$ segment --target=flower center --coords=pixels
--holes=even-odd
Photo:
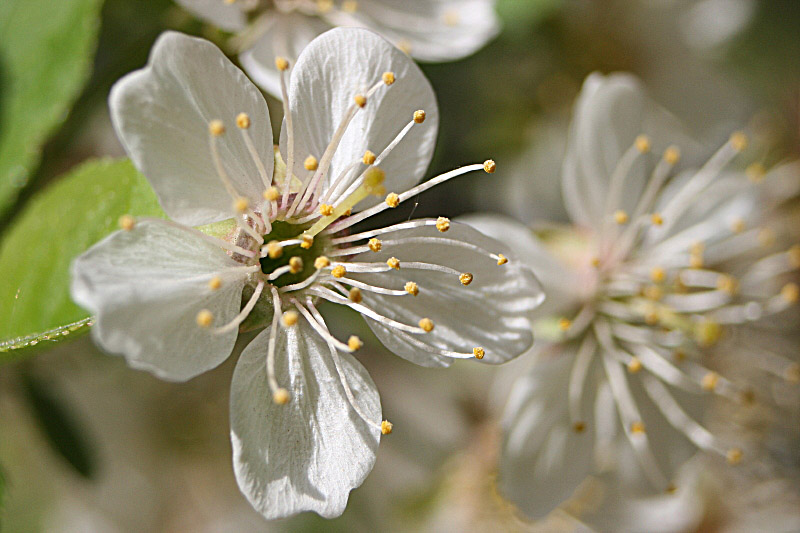
[[[288,246],[280,250],[280,253],[273,253],[260,258],[261,271],[268,276],[279,269],[289,270],[279,277],[271,281],[271,284],[279,288],[288,285],[299,283],[305,280],[315,272],[315,260],[325,252],[327,239],[318,236],[309,248],[305,248],[299,245]],[[292,239],[305,229],[305,227],[282,221],[272,221],[272,231],[263,237],[266,243],[274,241],[278,242]]]

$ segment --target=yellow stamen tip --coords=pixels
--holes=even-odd
[[[276,201],[280,197],[280,193],[276,187],[271,187],[266,189],[263,194],[263,198],[268,201]]]
[[[644,424],[640,421],[636,421],[636,422],[631,423],[630,429],[631,433],[636,434],[641,434],[645,433],[645,428]]]
[[[481,347],[477,347],[473,348],[473,354],[476,359],[483,359],[485,355],[485,350]]]
[[[627,367],[629,373],[634,374],[639,372],[642,368],[642,364],[640,360],[636,357],[632,357],[630,361],[628,362]]]
[[[740,152],[746,149],[748,145],[748,138],[746,134],[742,132],[736,132],[731,135],[730,139],[730,143],[734,150]]]
[[[315,259],[314,264],[315,269],[320,270],[329,266],[330,264],[330,260],[325,256],[320,256]]]
[[[737,448],[730,448],[726,453],[726,458],[727,462],[731,465],[736,465],[740,463],[743,457],[743,453],[741,449]]]
[[[558,326],[560,330],[566,332],[571,327],[572,323],[572,321],[566,318],[561,317],[558,322]]]
[[[350,350],[355,351],[359,349],[363,346],[363,343],[357,336],[353,335],[354,336],[350,336],[347,343]]]
[[[120,217],[118,221],[119,226],[122,230],[126,231],[130,231],[134,228],[135,224],[135,219],[131,215],[125,214]]]
[[[497,265],[499,265],[501,266],[507,263],[508,263],[508,259],[502,254],[497,254],[498,259],[497,260]]]
[[[434,323],[428,318],[424,318],[420,320],[418,324],[420,328],[426,332],[431,332],[434,328]]]
[[[337,265],[337,266],[333,268],[331,272],[332,276],[338,279],[344,277],[346,273],[346,269],[345,267],[341,265]]]
[[[387,435],[392,433],[393,428],[393,424],[387,420],[383,420],[381,423],[381,432],[383,435]]]
[[[388,86],[392,85],[396,80],[394,73],[389,71],[390,72],[384,72],[382,76],[382,79],[384,83]]]
[[[718,342],[722,334],[722,326],[718,323],[712,320],[706,320],[699,321],[695,326],[695,336],[697,341],[701,346],[706,347],[712,346]]]
[[[791,303],[796,303],[800,297],[800,287],[796,283],[790,282],[783,286],[781,290],[781,296],[786,302]]]
[[[299,315],[296,311],[292,310],[287,310],[289,311],[284,312],[281,319],[282,323],[285,327],[289,327],[293,326],[297,323],[299,319]]]
[[[766,168],[760,163],[756,162],[751,164],[747,167],[745,172],[749,180],[754,183],[758,183],[762,181],[766,174]]]
[[[721,274],[717,281],[717,289],[732,295],[736,293],[738,289],[738,281],[733,276],[725,274]]]
[[[414,296],[418,295],[419,291],[419,287],[418,287],[417,283],[413,282],[414,281],[410,281],[405,284],[405,288],[406,292]]]
[[[445,217],[438,217],[437,221],[436,222],[436,226],[437,230],[441,232],[445,232],[449,230],[451,225],[449,219]]]
[[[290,395],[288,391],[283,388],[278,388],[273,395],[273,402],[278,405],[284,405],[288,403],[290,399]]]
[[[736,218],[731,224],[731,231],[738,234],[743,232],[746,228],[746,224],[745,220],[741,218]]]
[[[209,122],[209,129],[210,133],[214,136],[220,136],[225,133],[225,126],[221,120],[213,120]]]
[[[363,299],[363,295],[360,289],[356,287],[352,287],[349,292],[348,296],[349,300],[355,303],[360,303]]]
[[[314,240],[315,239],[311,236],[307,235],[302,235],[301,238],[302,241],[300,245],[302,249],[309,249],[313,246]]]
[[[248,210],[249,206],[249,201],[243,197],[239,197],[233,202],[233,206],[234,210],[238,213],[244,213]]]
[[[662,216],[658,213],[653,213],[651,216],[651,221],[653,225],[659,226],[663,225],[664,220]]]
[[[415,123],[420,124],[424,122],[426,118],[426,112],[423,110],[418,110],[413,113],[413,119]]]
[[[469,285],[473,280],[473,274],[469,273],[463,273],[459,275],[459,281],[465,286]]]
[[[580,433],[584,432],[586,427],[584,422],[580,421],[573,423],[573,431],[576,433]]]
[[[600,258],[595,256],[590,259],[590,263],[592,267],[596,268],[600,267],[601,263]]]
[[[357,94],[354,98],[354,101],[358,107],[362,108],[366,106],[367,100],[366,96],[365,96],[361,94]]]
[[[319,211],[322,216],[328,216],[332,215],[334,211],[334,207],[332,205],[328,204],[320,204],[319,207]]]
[[[485,172],[490,174],[495,173],[496,169],[497,166],[495,161],[490,159],[485,161],[483,167]]]
[[[648,153],[651,148],[651,144],[650,140],[648,136],[642,134],[636,137],[635,142],[635,146],[637,150],[641,153]]]
[[[663,155],[663,159],[670,165],[674,165],[678,163],[680,159],[681,155],[680,150],[677,146],[669,146],[665,151]]]
[[[400,201],[399,195],[395,193],[390,193],[385,197],[385,202],[388,206],[392,208],[396,208],[399,205]]]
[[[386,264],[390,267],[396,270],[400,270],[400,261],[395,257],[391,257],[391,258],[387,260]]]
[[[215,276],[210,279],[208,283],[208,287],[212,290],[218,290],[222,285],[222,281],[221,277],[217,276]]]
[[[213,321],[213,314],[208,309],[202,309],[196,316],[196,321],[197,325],[201,327],[206,328],[210,327]]]
[[[650,276],[651,280],[656,283],[660,283],[664,281],[666,277],[666,273],[664,269],[660,267],[655,267],[651,269]]]
[[[614,214],[614,219],[617,224],[622,225],[626,224],[628,222],[629,218],[628,214],[625,211],[621,210],[617,210]]]
[[[238,114],[236,118],[236,122],[237,126],[241,129],[247,129],[251,126],[251,121],[249,115],[243,112]]]
[[[289,67],[289,62],[286,58],[279,56],[275,58],[275,64],[276,68],[280,71],[286,71]]]
[[[312,171],[317,170],[318,166],[318,161],[313,155],[309,155],[304,161],[304,168],[307,170]]]
[[[267,245],[267,250],[269,258],[273,259],[277,259],[283,255],[283,248],[278,241],[272,240]]]
[[[714,391],[717,387],[719,381],[720,375],[712,371],[707,373],[702,377],[701,382],[701,386],[703,390],[708,391]]]
[[[376,159],[376,155],[368,149],[364,154],[362,161],[365,165],[371,165],[375,163]]]
[[[380,251],[382,247],[382,243],[379,239],[375,238],[371,238],[368,242],[368,246],[370,250],[374,252],[378,252]]]
[[[301,257],[297,256],[290,257],[289,263],[290,269],[290,273],[295,274],[300,273],[303,269],[303,261]]]

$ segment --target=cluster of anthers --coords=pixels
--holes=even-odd
[[[753,197],[766,172],[758,162],[741,171],[722,176],[726,166],[747,146],[747,137],[738,131],[698,170],[683,182],[667,183],[681,155],[677,146],[667,148],[653,170],[632,213],[614,206],[639,159],[649,157],[651,139],[641,134],[621,158],[610,179],[604,223],[591,240],[583,272],[587,272],[591,291],[576,315],[558,320],[564,340],[577,342],[579,346],[569,380],[569,414],[576,433],[586,430],[580,399],[595,354],[599,354],[622,425],[648,477],[656,486],[672,488],[660,470],[648,444],[645,425],[625,372],[640,379],[641,388],[668,422],[698,448],[722,454],[731,465],[741,462],[744,453],[740,447],[728,446],[688,414],[669,387],[695,395],[716,394],[735,402],[752,403],[755,399],[754,390],[733,382],[707,367],[709,349],[721,339],[726,328],[756,321],[781,312],[798,301],[800,290],[796,283],[786,283],[779,292],[765,295],[765,287],[780,286],[780,277],[800,267],[800,245],[776,252],[774,232],[766,227],[748,227],[747,212],[729,214],[728,228],[719,228],[714,222],[691,213],[691,209],[734,198],[731,186]],[[800,383],[800,365],[763,347],[753,347],[752,363],[789,381]],[[730,203],[732,212],[748,203]],[[670,185],[670,194],[661,194]]]
[[[219,178],[230,195],[236,214],[236,227],[224,240],[196,230],[197,234],[223,248],[241,265],[236,272],[221,272],[207,280],[208,291],[219,290],[226,282],[226,276],[238,277],[242,270],[247,270],[252,293],[236,317],[226,324],[215,324],[215,316],[207,309],[197,310],[197,326],[216,334],[229,332],[243,324],[262,297],[270,299],[273,315],[266,362],[269,384],[275,404],[287,404],[291,394],[276,381],[275,370],[277,327],[293,327],[302,317],[331,345],[345,352],[355,352],[364,343],[355,335],[342,342],[330,333],[316,305],[321,300],[347,306],[390,328],[399,336],[423,349],[450,357],[483,359],[485,350],[476,346],[471,353],[457,353],[422,344],[413,338],[432,332],[435,326],[430,318],[420,316],[417,324],[401,323],[366,305],[362,298],[363,291],[385,295],[414,298],[425,288],[409,280],[402,290],[372,285],[358,279],[361,273],[390,272],[402,269],[435,271],[453,275],[454,282],[466,287],[472,283],[474,275],[434,263],[402,261],[402,247],[409,244],[442,242],[438,236],[391,239],[393,232],[432,225],[441,233],[450,230],[449,218],[414,220],[351,235],[346,232],[351,226],[457,176],[477,170],[494,173],[496,166],[492,160],[455,169],[401,193],[387,192],[383,185],[385,173],[379,166],[411,129],[425,123],[426,111],[418,110],[392,141],[377,154],[367,150],[361,158],[348,166],[325,188],[323,183],[337,148],[355,114],[362,111],[375,92],[395,83],[395,74],[387,71],[368,91],[356,94],[324,152],[318,157],[308,154],[303,165],[308,173],[303,177],[293,176],[289,169],[295,168],[294,135],[286,81],[289,61],[279,56],[275,63],[281,75],[287,144],[286,176],[269,176],[248,132],[253,118],[244,113],[232,118],[265,184],[262,203],[255,205],[238,193],[227,173],[219,153],[218,139],[230,134],[222,118],[209,122],[209,147]],[[352,256],[369,251],[376,252],[397,247],[399,257],[392,257],[385,262],[352,262]],[[354,215],[351,209],[370,195],[385,196],[385,201]],[[465,242],[458,242],[459,246],[487,255],[502,266],[508,259]],[[341,371],[342,384],[353,408],[369,424],[369,418],[361,412]],[[119,221],[123,230],[132,230],[136,220],[126,215]],[[384,420],[379,427],[384,435],[391,432],[392,424]]]

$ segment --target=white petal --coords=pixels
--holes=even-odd
[[[230,3],[220,0],[176,0],[177,3],[189,11],[226,31],[235,32],[244,30],[247,24],[246,16],[241,7],[241,2],[237,2]]]
[[[433,90],[418,66],[405,55],[373,32],[355,28],[338,28],[321,35],[305,48],[292,71],[289,93],[290,106],[294,121],[296,174],[304,177],[307,173],[302,164],[308,154],[320,159],[357,94],[364,93],[382,79],[383,72],[394,72],[396,80],[392,86],[380,86],[363,109],[359,110],[347,130],[333,158],[331,167],[325,178],[325,188],[345,169],[362,158],[367,148],[378,155],[411,120],[415,110],[426,110],[426,122],[414,126],[402,141],[380,165],[387,174],[385,186],[388,191],[402,192],[417,183],[422,177],[432,157],[438,126],[438,110]],[[281,133],[281,151],[286,161],[286,128]],[[373,198],[360,203],[357,207],[362,209],[379,201]]]
[[[344,512],[350,490],[361,484],[374,465],[380,430],[366,424],[349,404],[327,345],[302,319],[295,327],[279,329],[277,344],[276,377],[279,385],[290,391],[291,399],[286,405],[275,405],[268,385],[265,361],[270,330],[263,331],[243,352],[234,373],[231,394],[231,432],[234,468],[239,487],[254,507],[269,520],[311,510],[329,519]],[[344,374],[360,407],[377,426],[381,415],[380,402],[376,388],[365,369],[348,354],[340,354]]]
[[[364,26],[376,31],[395,45],[409,50],[412,57],[424,61],[449,61],[465,57],[477,51],[499,32],[499,23],[494,10],[494,0],[363,0],[355,13],[333,12],[328,18],[338,26]]]
[[[364,303],[384,316],[415,327],[422,318],[432,319],[434,330],[424,334],[409,334],[432,350],[447,350],[470,354],[476,346],[485,349],[485,362],[496,363],[504,362],[525,352],[532,344],[531,327],[526,317],[543,301],[543,294],[535,275],[517,260],[517,256],[508,247],[485,236],[464,224],[452,223],[450,230],[443,234],[431,226],[393,232],[383,240],[383,248],[379,253],[367,252],[355,257],[354,262],[384,262],[394,256],[400,260],[400,269],[381,273],[348,275],[373,285],[402,290],[409,280],[419,285],[419,295],[389,296],[363,291]],[[431,366],[440,366],[447,361],[424,352],[419,345],[404,338],[393,329],[371,319],[367,319],[370,326],[383,343],[392,351],[415,363]],[[463,286],[457,275],[402,267],[404,262],[424,262],[447,266],[456,270],[473,274],[474,280],[467,286]],[[503,253],[510,261],[502,267],[488,255],[461,247],[458,243],[476,245],[491,253]],[[420,237],[430,237],[441,241],[402,243],[403,239],[412,239]]]
[[[575,490],[591,472],[593,466],[594,426],[591,406],[596,392],[591,373],[583,390],[582,405],[586,430],[580,433],[575,432],[567,410],[567,394],[571,370],[575,357],[574,350],[553,353],[548,353],[531,368],[530,372],[516,382],[510,396],[504,417],[505,437],[501,453],[499,485],[502,493],[534,520],[543,517],[571,497]]]
[[[196,316],[201,309],[209,309],[214,317],[214,325],[222,325],[237,315],[241,304],[241,295],[247,273],[221,249],[187,231],[157,223],[142,221],[132,230],[114,233],[77,258],[72,265],[72,297],[79,304],[98,316],[92,332],[95,340],[105,351],[122,354],[131,366],[147,370],[164,379],[186,380],[215,367],[227,358],[237,337],[237,330],[217,335],[196,325]],[[218,274],[223,280],[222,287],[215,291],[209,290],[208,281]]]
[[[674,118],[647,98],[639,81],[633,76],[622,74],[607,75],[593,74],[587,78],[576,102],[562,174],[563,199],[573,221],[586,226],[596,227],[603,222],[611,177],[625,153],[633,144],[638,135],[645,134],[651,138],[651,153],[640,155],[627,173],[622,196],[611,200],[611,210],[621,209],[631,212],[634,208],[644,185],[649,177],[653,164],[669,144],[678,144],[685,151],[689,142]]]
[[[275,60],[277,56],[285,57],[293,66],[303,49],[316,37],[330,28],[329,24],[317,17],[309,17],[297,12],[286,13],[272,12],[267,22],[269,26],[251,48],[243,52],[239,57],[241,63],[247,73],[259,86],[278,99],[282,99],[281,88],[279,74],[275,66]]]
[[[110,97],[111,116],[117,133],[128,154],[156,191],[162,206],[169,216],[182,223],[196,226],[230,218],[233,214],[231,195],[227,193],[214,164],[209,147],[209,121],[222,120],[228,131],[218,139],[219,152],[226,171],[238,193],[250,199],[254,203],[260,201],[265,185],[236,125],[236,116],[242,112],[248,113],[252,123],[248,131],[263,162],[270,181],[273,167],[272,134],[268,111],[264,98],[255,86],[211,42],[168,31],[159,37],[151,52],[147,67],[126,76],[113,86]]]

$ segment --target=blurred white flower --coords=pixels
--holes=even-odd
[[[411,188],[424,174],[432,155],[438,119],[434,93],[418,67],[404,54],[370,31],[352,28],[331,30],[313,41],[299,57],[287,89],[288,61],[278,57],[286,113],[279,154],[275,153],[266,102],[255,86],[211,42],[166,32],[154,45],[148,66],[119,80],[110,96],[111,117],[125,149],[150,182],[170,220],[121,218],[122,228],[74,260],[72,298],[98,316],[93,336],[104,350],[125,355],[129,364],[170,380],[186,380],[217,366],[229,356],[240,329],[269,324],[245,349],[234,372],[231,395],[231,434],[237,483],[255,508],[271,519],[310,509],[328,518],[342,514],[350,490],[361,484],[373,465],[380,434],[391,432],[391,423],[382,421],[378,391],[364,368],[350,354],[363,344],[355,335],[343,343],[330,333],[316,306],[321,300],[347,306],[361,313],[384,344],[400,356],[424,366],[447,366],[457,357],[500,363],[524,352],[533,343],[527,316],[543,298],[536,279],[504,247],[469,227],[446,220],[413,220],[361,233],[348,233],[351,226],[456,176],[475,170],[494,171],[495,162],[468,165]],[[406,192],[387,194],[384,202],[368,201],[369,194],[386,194],[385,185]]]
[[[734,465],[748,456],[744,444],[711,432],[701,421],[706,408],[716,397],[747,406],[755,393],[710,368],[712,348],[731,329],[775,316],[799,300],[797,284],[776,285],[778,277],[800,266],[800,248],[777,250],[773,233],[763,223],[774,207],[797,187],[770,186],[782,176],[783,167],[767,172],[756,162],[744,172],[728,166],[747,145],[746,135],[738,132],[699,168],[675,171],[686,143],[670,116],[649,101],[635,78],[624,75],[588,77],[576,104],[562,175],[563,197],[573,226],[546,229],[538,235],[519,223],[497,217],[479,216],[467,219],[475,227],[510,244],[538,274],[549,294],[535,327],[552,340],[539,346],[536,365],[514,385],[505,412],[506,435],[501,459],[500,488],[531,517],[542,517],[568,499],[591,473],[620,483],[625,494],[642,496],[676,490],[676,471],[699,449],[721,455]],[[799,367],[787,358],[739,343],[737,349],[750,354],[750,362],[788,379],[797,379]]]
[[[272,95],[281,98],[279,75],[273,61],[276,54],[293,61],[315,37],[333,27],[363,27],[376,31],[396,46],[416,59],[433,62],[449,61],[468,56],[478,50],[497,34],[499,25],[494,9],[495,0],[255,0],[175,0],[183,7],[224,30],[238,33],[234,43],[241,54],[239,60],[253,80]]]

